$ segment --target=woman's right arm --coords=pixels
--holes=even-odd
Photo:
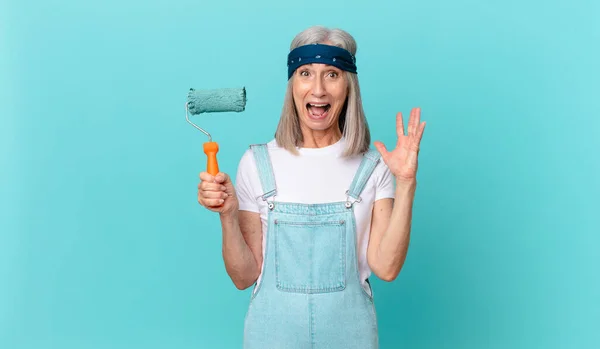
[[[214,212],[219,212],[222,231],[222,252],[226,270],[231,279],[237,288],[243,290],[253,285],[259,276],[262,264],[262,224],[259,213],[239,210],[239,204],[234,186],[229,176],[224,173],[220,173],[215,177],[203,171],[200,175],[201,182],[198,187],[198,200],[201,205]]]
[[[255,283],[260,273],[262,262],[262,225],[259,213],[237,210],[230,214],[220,214],[223,235],[222,251],[226,269],[228,274],[237,288],[241,290],[248,288]]]

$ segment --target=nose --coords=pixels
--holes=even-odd
[[[321,78],[320,77],[315,79],[314,80],[314,81],[312,89],[312,95],[316,97],[322,97],[325,95],[326,91],[325,87]]]

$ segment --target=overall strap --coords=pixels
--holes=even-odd
[[[266,144],[255,144],[250,146],[253,153],[257,168],[263,191],[262,199],[266,201],[267,198],[273,196],[277,193],[274,175],[271,162]]]
[[[351,184],[350,189],[345,193],[349,196],[345,206],[349,207],[354,203],[349,200],[354,199],[354,202],[360,202],[361,200],[360,196],[368,180],[372,174],[377,165],[380,160],[380,154],[376,149],[371,149],[365,153],[363,158]]]

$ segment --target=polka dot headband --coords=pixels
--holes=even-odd
[[[310,44],[302,46],[296,48],[289,53],[287,62],[288,68],[288,80],[290,79],[296,69],[302,65],[313,63],[321,63],[335,66],[342,70],[357,73],[356,58],[348,51],[342,48],[335,46],[319,44]]]

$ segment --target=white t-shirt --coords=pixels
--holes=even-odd
[[[271,161],[278,194],[274,197],[275,201],[308,204],[346,201],[346,194],[362,160],[362,156],[346,157],[341,156],[345,148],[345,137],[325,148],[298,148],[300,155],[294,155],[277,145],[275,139],[267,143],[267,147]],[[393,176],[384,161],[380,160],[360,196],[362,201],[354,204],[357,228],[357,254],[360,279],[364,288],[368,291],[365,280],[372,274],[367,261],[367,248],[369,239],[373,204],[376,200],[394,197],[395,190]],[[243,155],[239,163],[235,185],[239,203],[239,209],[260,213],[263,230],[263,257],[266,245],[268,206],[262,198],[263,192],[252,149],[248,149]],[[258,284],[262,280],[260,275],[258,279]]]

